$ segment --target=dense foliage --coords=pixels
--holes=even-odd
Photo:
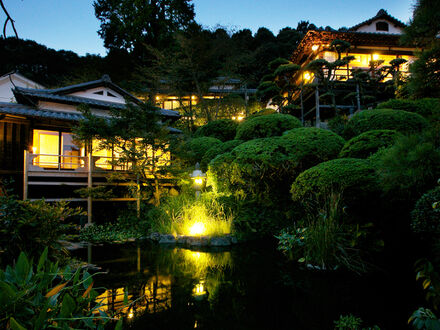
[[[346,142],[340,153],[339,157],[344,158],[367,158],[378,151],[381,148],[392,146],[397,138],[400,134],[393,130],[372,130],[363,133],[353,138]]]
[[[343,139],[334,133],[326,130],[314,128],[298,128],[287,132],[281,137],[275,137],[251,140],[239,145],[230,152],[216,157],[210,164],[209,178],[217,190],[232,192],[237,195],[241,195],[261,201],[266,201],[270,204],[274,204],[278,201],[286,199],[290,185],[298,174],[310,167],[336,157],[343,145]]]
[[[260,138],[265,138],[274,136],[278,136],[282,135],[286,131],[295,128],[302,127],[301,122],[295,117],[289,115],[281,114],[270,114],[272,115],[259,116],[251,118],[243,122],[238,126],[237,130],[236,139],[246,140],[250,140]]]
[[[380,103],[376,108],[385,109],[389,109],[402,110],[417,113],[425,117],[429,117],[433,116],[436,117],[440,117],[440,99],[436,98],[424,98],[419,100],[401,99],[391,99],[385,102]]]
[[[194,135],[196,137],[213,137],[218,139],[224,142],[230,140],[235,139],[236,131],[238,124],[237,122],[230,119],[221,119],[219,120],[212,121],[205,125],[197,129]]]
[[[200,165],[202,170],[205,171],[209,168],[208,167],[209,162],[217,156],[224,153],[229,152],[237,146],[243,143],[245,141],[239,140],[230,140],[232,141],[228,141],[221,144],[217,144],[210,148],[204,155],[201,161]]]
[[[369,130],[386,129],[394,130],[405,133],[414,133],[419,132],[428,125],[427,121],[421,116],[417,114],[405,111],[401,111],[389,109],[379,109],[375,110],[365,110],[356,114],[349,120],[344,133],[347,137],[353,137]]]
[[[95,301],[98,294],[93,288],[93,278],[87,271],[68,267],[61,269],[57,263],[52,263],[48,258],[48,252],[47,247],[38,260],[37,265],[22,252],[19,256],[14,267],[8,266],[4,271],[0,269],[0,327],[4,329],[45,329],[49,328],[76,329],[104,329],[104,326],[111,318],[101,311],[96,315],[100,306]],[[122,320],[120,320],[116,328],[121,330]]]
[[[411,227],[414,232],[431,236],[440,234],[440,187],[436,187],[436,188],[429,191],[422,196],[417,202],[414,209],[411,214],[412,221],[411,223]]]
[[[43,200],[35,201],[21,201],[13,197],[5,196],[0,196],[0,246],[4,250],[1,256],[2,263],[9,262],[16,258],[20,251],[26,252],[29,257],[38,257],[47,246],[52,256],[61,254],[61,247],[59,241],[62,237],[71,228],[65,221],[70,217],[82,214],[82,210],[69,208],[67,203],[61,202],[54,204],[47,203]]]
[[[380,194],[380,190],[377,177],[374,166],[368,160],[349,158],[344,158],[324,162],[301,173],[296,179],[291,188],[292,199],[296,202],[306,205],[306,203],[315,203],[322,204],[325,200],[326,196],[331,193],[341,193],[341,201],[347,208],[347,212],[360,215],[365,211],[377,204]]]
[[[179,148],[179,155],[186,161],[190,164],[194,164],[198,162],[200,163],[203,157],[208,150],[216,145],[222,144],[221,140],[211,137],[199,137],[195,138],[191,138],[183,143]]]

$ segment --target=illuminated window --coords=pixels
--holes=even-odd
[[[58,168],[59,156],[59,132],[55,131],[41,130],[33,130],[33,150],[36,154],[40,154],[34,160],[33,166],[34,165],[47,168]]]
[[[95,162],[94,162],[96,167],[98,167],[102,169],[111,170],[112,168],[112,153],[113,155],[112,149],[101,148],[99,140],[94,139],[92,143],[92,155],[94,158]]]
[[[78,168],[82,164],[80,156],[84,156],[84,149],[76,145],[73,140],[73,135],[70,133],[62,133],[61,136],[62,156],[63,154],[62,161],[62,168],[67,169],[74,169]]]

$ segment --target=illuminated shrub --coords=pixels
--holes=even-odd
[[[380,191],[378,187],[378,180],[375,169],[370,161],[361,159],[348,158],[331,160],[317,165],[305,171],[298,176],[291,187],[291,192],[293,201],[298,202],[305,206],[310,205],[322,204],[330,193],[340,193],[342,196],[342,202],[352,211],[361,213],[371,208],[377,201],[380,195]]]
[[[264,138],[282,135],[285,131],[296,128],[301,127],[301,122],[297,118],[290,115],[282,114],[269,114],[271,115],[266,115],[254,117],[246,120],[239,125],[237,129],[236,139],[246,140],[250,140],[260,138]]]
[[[184,142],[179,151],[182,158],[192,163],[201,162],[204,155],[211,147],[223,143],[218,139],[211,137],[200,137],[198,138],[193,138],[188,140]]]
[[[200,164],[203,171],[207,171],[208,163],[217,156],[224,153],[229,152],[237,146],[244,142],[245,141],[239,140],[231,140],[220,144],[216,144],[207,151],[204,155],[202,159]]]
[[[230,119],[221,119],[210,122],[207,124],[198,128],[194,135],[196,137],[213,137],[223,141],[233,140],[236,134],[236,131],[238,124],[234,121]]]
[[[398,99],[392,99],[385,102],[381,103],[376,107],[379,109],[389,109],[402,110],[419,114],[425,117],[429,117],[433,115],[440,116],[440,99],[434,98],[426,98],[418,100]]]
[[[288,131],[281,137],[264,138],[248,141],[234,148],[231,152],[219,156],[212,160],[209,166],[209,176],[215,188],[221,191],[226,191],[260,200],[272,203],[288,198],[288,192],[291,184],[297,175],[306,169],[323,162],[337,157],[344,143],[343,139],[334,133],[323,129],[313,128],[299,128]]]
[[[428,122],[421,116],[417,114],[401,110],[383,109],[376,109],[374,110],[365,110],[356,114],[349,120],[344,133],[347,137],[353,137],[370,130],[387,129],[394,130],[405,133],[413,133],[418,132],[427,127]]]
[[[363,133],[357,136],[346,142],[339,155],[342,158],[367,158],[378,151],[380,148],[387,147],[393,145],[396,139],[400,134],[393,130],[372,130]]]
[[[411,227],[414,232],[426,235],[434,235],[440,233],[440,187],[431,190],[424,194],[417,202],[414,209],[411,214]]]

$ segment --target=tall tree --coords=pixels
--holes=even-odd
[[[101,23],[99,33],[103,39],[105,47],[109,49],[124,49],[138,56],[144,55],[144,44],[150,45],[154,47],[162,47],[166,45],[171,34],[177,31],[186,29],[194,20],[194,5],[190,3],[192,0],[97,0],[94,2],[95,14]]]

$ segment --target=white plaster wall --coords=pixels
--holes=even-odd
[[[357,29],[356,32],[365,32],[374,33],[393,34],[401,34],[403,33],[403,29],[399,27],[394,26],[393,23],[383,19],[379,19],[372,22],[371,24],[362,26]],[[387,22],[389,25],[389,31],[377,31],[376,28],[376,23],[379,22]]]
[[[81,91],[70,94],[69,95],[77,96],[92,99],[104,101],[108,102],[112,102],[121,104],[125,104],[125,102],[124,97],[115,91],[111,89],[103,87],[99,87],[91,89],[85,91]],[[104,95],[99,95],[93,93],[98,92],[102,90]],[[109,92],[117,97],[108,96],[108,92]]]
[[[73,105],[62,104],[54,102],[43,101],[39,101],[38,106],[40,109],[44,109],[57,111],[61,112],[74,113],[78,114],[82,113],[77,109],[77,106]],[[100,109],[95,109],[91,109],[92,114],[98,115],[101,116],[107,116],[109,115],[109,111]]]
[[[29,88],[34,88],[32,89],[40,88],[44,87],[28,79],[24,79],[12,73],[11,77],[13,84],[9,78],[9,76],[3,77],[0,81],[0,102],[16,102],[15,98],[13,94],[12,89],[14,88],[14,84],[18,87]]]

